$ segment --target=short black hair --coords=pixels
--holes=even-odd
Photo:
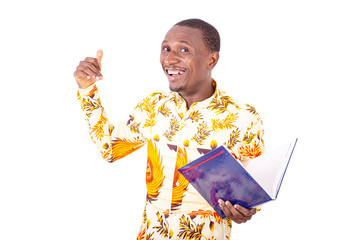
[[[206,47],[209,51],[214,52],[219,52],[220,50],[220,36],[216,28],[214,27],[210,24],[200,19],[192,18],[193,19],[189,19],[181,21],[175,24],[174,26],[185,26],[201,30],[201,31],[203,35],[203,40]]]

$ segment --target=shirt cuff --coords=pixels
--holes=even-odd
[[[93,89],[95,85],[96,87],[96,84],[94,83],[88,87],[84,89],[80,89],[79,87],[78,91],[79,95],[84,97],[89,95],[89,94]]]

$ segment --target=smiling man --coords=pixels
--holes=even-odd
[[[78,98],[90,127],[90,135],[105,160],[113,162],[130,154],[146,144],[148,152],[146,178],[147,194],[143,218],[138,239],[230,239],[232,222],[243,223],[249,220],[256,213],[256,209],[246,209],[238,205],[233,206],[228,202],[219,201],[220,206],[228,218],[223,220],[178,171],[179,168],[221,145],[226,146],[238,160],[244,162],[263,153],[263,134],[262,121],[254,108],[231,97],[219,89],[211,74],[219,59],[220,37],[217,30],[211,25],[199,19],[188,19],[174,25],[167,33],[161,46],[160,62],[169,83],[170,92],[154,92],[139,102],[127,123],[120,123],[115,126],[110,123],[102,106],[96,84],[96,80],[102,79],[101,68],[102,51],[98,51],[96,58],[87,58],[78,65],[74,74],[79,87]]]
[[[188,27],[185,21],[179,23],[169,30],[162,44],[160,59],[163,68],[168,78],[170,90],[177,92],[187,101],[187,107],[189,107],[195,102],[201,101],[211,96],[214,92],[211,76],[211,71],[215,66],[219,58],[220,37],[216,29],[211,29],[209,26],[209,33],[214,39],[214,43],[207,46],[205,45],[203,34],[200,29]]]

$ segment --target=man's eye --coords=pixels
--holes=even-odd
[[[186,48],[182,48],[181,50],[180,48],[180,52],[185,53],[185,52],[189,52],[190,51]]]
[[[170,51],[170,48],[168,47],[163,47],[162,50],[165,51]]]

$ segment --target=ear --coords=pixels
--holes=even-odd
[[[209,69],[212,70],[216,65],[219,59],[219,52],[214,52],[210,54],[209,59]]]

